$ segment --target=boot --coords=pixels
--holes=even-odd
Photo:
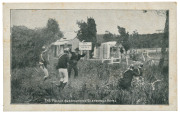
[[[60,81],[60,84],[56,86],[59,88],[59,92],[60,92],[63,85],[63,82]]]
[[[55,84],[56,86],[60,88],[62,86],[63,82],[60,81],[59,84]]]
[[[50,76],[44,76],[43,81],[47,81],[45,80],[49,78],[49,77]]]
[[[64,89],[64,88],[67,83],[66,81],[66,83],[62,83],[62,84],[61,88]]]
[[[60,89],[63,85],[63,82],[60,81],[59,87]]]

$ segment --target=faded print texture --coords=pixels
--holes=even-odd
[[[165,10],[11,10],[11,103],[14,104],[126,104],[130,105],[149,104],[169,104],[169,78],[168,74],[169,48],[169,12]],[[67,64],[67,71],[68,75],[57,68],[58,64],[62,65]],[[83,48],[78,45],[83,42],[91,42],[90,51],[87,44]],[[61,82],[64,77],[68,78],[63,88]],[[62,55],[67,51],[67,56],[62,59]],[[63,62],[68,58],[68,62],[63,64]],[[77,56],[76,52],[83,56]],[[43,62],[46,61],[47,65]]]

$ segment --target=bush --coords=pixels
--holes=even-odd
[[[54,68],[52,63],[56,62],[53,58],[50,62],[50,66],[48,66],[49,73],[51,78],[43,82],[43,72],[38,68],[39,72],[30,67],[31,68],[23,68],[13,69],[12,73],[11,84],[11,103],[39,103],[46,104],[46,103],[63,104],[110,104],[108,103],[115,104],[168,104],[168,74],[161,74],[157,66],[151,66],[145,65],[143,75],[144,81],[137,81],[134,77],[133,81],[132,86],[130,90],[122,90],[118,88],[118,80],[122,77],[122,73],[126,70],[126,66],[122,64],[115,64],[113,65],[109,64],[100,62],[102,61],[88,60],[87,61],[81,60],[78,62],[79,74],[78,78],[73,79],[73,73],[69,80],[69,84],[65,86],[64,90],[59,92],[58,88],[50,82],[54,81],[59,82],[59,75],[56,69]],[[116,102],[90,102],[92,103],[84,102],[67,102],[69,103],[61,102],[45,102],[44,98],[45,99],[51,99],[62,100],[66,99],[69,100],[85,100],[89,99],[94,100],[113,100]],[[156,83],[154,91],[150,83],[151,83],[158,79],[162,81]]]
[[[42,51],[42,46],[51,44],[53,42],[59,39],[63,36],[62,32],[59,30],[59,26],[57,22],[53,19],[49,19],[47,25],[47,27],[40,29],[36,29],[34,30],[26,28],[28,27],[22,26],[13,26],[11,30],[11,68],[18,68],[31,66],[35,66],[39,59],[40,52]]]

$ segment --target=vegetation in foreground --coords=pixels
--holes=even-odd
[[[159,72],[158,66],[154,65],[155,66],[144,65],[144,72],[143,76],[144,80],[136,80],[134,77],[132,84],[132,88],[129,90],[122,90],[118,88],[118,80],[122,77],[122,73],[126,70],[127,66],[123,60],[121,64],[116,64],[112,65],[105,63],[101,63],[101,61],[94,61],[90,60],[86,61],[81,60],[78,64],[79,70],[79,77],[74,79],[73,75],[69,80],[69,84],[65,87],[63,91],[59,91],[59,89],[52,82],[58,83],[59,78],[58,73],[55,68],[56,59],[51,58],[50,64],[48,67],[50,78],[43,83],[43,77],[44,75],[40,68],[36,67],[17,68],[12,70],[11,85],[11,103],[19,104],[24,103],[37,104],[45,104],[49,103],[56,104],[74,104],[78,103],[85,104],[142,104],[168,104],[168,67],[164,67],[163,73]],[[161,80],[153,85],[152,87],[152,83],[156,80]],[[90,100],[90,102],[83,102],[86,100]],[[129,62],[132,63],[132,61]]]

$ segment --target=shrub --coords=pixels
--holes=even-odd
[[[62,32],[60,31],[58,23],[53,19],[49,19],[47,25],[47,27],[40,29],[28,29],[27,27],[23,26],[13,26],[11,29],[11,68],[18,68],[30,66],[35,66],[39,59],[40,51],[41,53],[42,46],[51,44],[53,42],[59,39],[63,36]]]

